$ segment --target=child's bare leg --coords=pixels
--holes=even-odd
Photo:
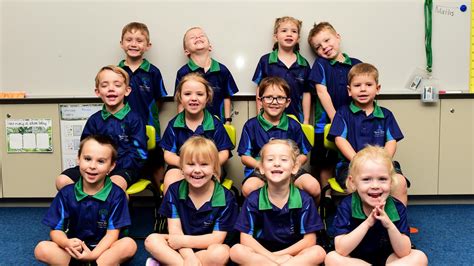
[[[127,182],[125,178],[119,175],[114,175],[110,177],[110,178],[113,183],[117,185],[125,191],[127,190],[128,186]]]
[[[264,186],[264,181],[257,177],[249,177],[242,186],[242,188],[241,188],[243,196],[246,197],[252,192]]]
[[[163,194],[166,194],[166,192],[169,186],[174,183],[180,180],[184,179],[184,177],[181,170],[177,168],[172,168],[174,169],[170,169],[166,172],[163,183]]]
[[[161,263],[167,265],[183,265],[184,261],[180,254],[169,246],[167,242],[168,235],[154,233],[148,236],[145,240],[144,244],[147,251],[157,260]]]
[[[386,265],[419,265],[421,266],[428,265],[428,259],[426,255],[421,251],[412,249],[409,255],[406,256],[401,258],[397,257],[396,255],[392,253],[389,257],[386,262]]]
[[[370,264],[360,259],[343,256],[336,252],[337,251],[332,251],[326,255],[324,262],[326,266],[339,265],[363,266],[367,266],[370,265]]]
[[[324,262],[325,257],[326,253],[322,247],[318,245],[314,245],[303,250],[283,264],[281,265],[318,265]]]
[[[297,187],[305,191],[311,195],[315,201],[316,204],[319,204],[319,197],[321,192],[321,188],[319,183],[316,178],[315,178],[311,175],[307,173],[306,173],[297,178],[294,183]]]
[[[398,198],[396,199],[400,200],[406,207],[408,202],[407,189],[407,184],[406,180],[404,176],[400,174],[395,174],[394,178],[396,179],[397,184],[394,191],[391,193],[393,197]]]
[[[225,265],[228,263],[229,259],[230,248],[227,245],[223,244],[212,244],[206,249],[208,250],[203,250],[196,252],[196,255],[203,265]]]
[[[62,174],[58,176],[55,181],[55,184],[58,191],[62,189],[64,187],[70,184],[73,184],[74,182],[73,180],[66,175]]]
[[[96,261],[98,266],[105,265],[118,265],[128,260],[134,256],[137,250],[137,244],[131,237],[125,237],[118,240],[112,244],[110,248],[103,252]]]
[[[49,241],[42,241],[35,247],[34,254],[36,259],[46,264],[51,265],[68,265],[70,261],[71,257],[67,251],[58,246],[55,242]]]
[[[252,249],[244,245],[240,244],[235,244],[230,250],[230,256],[232,261],[240,265],[278,265],[266,257],[262,255],[257,253]]]
[[[333,169],[329,168],[323,168],[322,170],[321,168],[320,174],[321,188],[323,188],[329,184],[328,181],[333,175]],[[321,195],[321,197],[331,197],[331,189],[328,189],[325,193],[325,195]]]

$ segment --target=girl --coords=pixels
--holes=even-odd
[[[285,79],[291,89],[291,100],[290,105],[286,107],[286,113],[295,115],[299,121],[305,124],[309,124],[311,101],[311,97],[310,93],[312,88],[308,82],[308,78],[310,71],[310,67],[308,62],[299,52],[299,45],[300,33],[303,22],[292,17],[286,16],[285,17],[277,18],[274,25],[274,31],[273,38],[275,42],[272,52],[261,57],[252,80],[259,85],[263,78],[271,76],[277,76]],[[257,98],[257,114],[262,107]],[[256,95],[259,96],[259,88],[257,87]]]
[[[237,216],[238,207],[233,194],[219,183],[216,178],[220,173],[219,155],[216,147],[212,141],[199,136],[194,136],[185,142],[181,147],[179,165],[184,176],[184,180],[173,183],[165,195],[159,212],[168,218],[168,229],[169,235],[151,234],[145,241],[145,247],[159,263],[167,265],[225,265],[229,257],[229,247],[223,243],[228,231],[232,230]],[[152,265],[153,259],[149,259],[146,265]]]
[[[179,151],[184,142],[192,136],[197,135],[203,136],[214,141],[219,152],[218,161],[222,166],[230,156],[230,151],[234,148],[232,143],[224,128],[223,124],[206,109],[206,105],[212,101],[213,95],[212,89],[207,81],[199,73],[190,73],[183,78],[178,85],[175,96],[175,101],[183,105],[184,111],[181,112],[170,121],[163,135],[162,140],[159,145],[164,149],[164,155],[165,161],[168,165],[168,169],[165,175],[163,193],[165,194],[169,185],[184,178],[180,169],[178,169],[180,158]]]
[[[394,177],[395,173],[391,156],[381,147],[369,145],[357,153],[350,163],[349,170],[349,175],[346,181],[347,188],[354,192],[340,202],[334,222],[335,232],[335,251],[329,253],[325,261],[325,265],[383,265],[387,264],[408,265],[428,265],[427,256],[421,251],[411,249],[407,220],[406,207],[398,200],[390,196],[390,191],[396,186]]]
[[[261,160],[258,165],[261,173],[266,177],[267,183],[260,189],[251,193],[245,201],[234,228],[241,232],[240,243],[233,246],[230,252],[231,259],[238,264],[247,265],[313,265],[323,263],[325,252],[321,246],[316,245],[316,231],[324,228],[313,200],[307,193],[295,187],[291,181],[291,175],[298,173],[299,163],[297,159],[299,153],[296,144],[290,140],[274,139],[263,147],[261,153]]]
[[[296,142],[299,148],[302,152],[297,159],[300,166],[304,164],[307,160],[307,154],[312,147],[309,143],[303,132],[300,124],[286,115],[284,110],[291,103],[289,86],[282,78],[276,77],[268,77],[260,81],[258,102],[263,106],[263,110],[255,117],[247,121],[243,128],[238,150],[242,162],[245,166],[245,176],[242,186],[242,192],[245,197],[255,190],[264,185],[264,177],[256,168],[261,149],[271,138],[284,139],[290,139]],[[295,185],[301,189],[303,189],[316,199],[319,199],[320,189],[318,181],[303,169],[301,168],[295,176]]]

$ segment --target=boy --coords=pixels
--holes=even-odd
[[[314,25],[309,34],[308,39],[309,45],[318,56],[313,65],[309,78],[310,83],[315,87],[317,96],[315,103],[315,143],[311,155],[310,161],[315,170],[316,175],[320,177],[322,187],[327,185],[327,180],[333,176],[333,168],[337,161],[337,156],[335,152],[324,149],[324,126],[328,123],[332,122],[336,111],[342,106],[349,104],[351,99],[347,93],[347,74],[352,67],[362,61],[350,57],[346,54],[341,52],[340,47],[341,37],[329,22],[323,22]],[[330,190],[322,197],[330,198]]]
[[[358,151],[364,148],[367,144],[382,146],[389,154],[393,158],[396,151],[397,141],[403,139],[403,135],[393,115],[388,109],[378,106],[374,99],[379,92],[381,87],[378,83],[378,71],[372,64],[362,63],[353,67],[348,74],[348,93],[353,99],[349,106],[341,107],[336,113],[327,139],[335,140],[336,145],[340,152],[342,161],[337,164],[336,169],[336,178],[339,184],[343,185],[347,176],[349,163]],[[397,172],[395,178],[398,184],[392,195],[398,199],[404,204],[407,205],[407,182],[401,171],[399,164],[394,161],[394,165]]]
[[[80,173],[79,181],[65,187],[58,192],[42,222],[51,228],[50,234],[51,240],[39,242],[34,251],[36,259],[49,265],[67,265],[73,260],[84,262],[96,261],[98,265],[117,265],[129,259],[135,254],[137,247],[136,243],[129,237],[120,238],[120,231],[131,224],[126,196],[123,190],[116,186],[107,175],[116,166],[117,153],[113,139],[106,136],[96,135],[91,135],[82,140],[80,146],[78,154],[78,162]]]
[[[122,29],[122,32],[120,44],[125,53],[126,58],[119,63],[119,66],[127,72],[130,78],[131,93],[126,99],[132,110],[138,113],[144,124],[153,125],[156,130],[156,141],[160,141],[160,125],[158,117],[158,113],[163,97],[167,95],[160,70],[144,58],[144,53],[151,48],[150,36],[148,28],[145,24],[138,22],[131,22]],[[159,184],[163,176],[163,168],[164,164],[163,153],[161,149],[157,148],[150,151],[149,156],[144,168],[145,174],[152,174],[155,184]]]
[[[176,88],[184,76],[192,72],[199,72],[210,83],[213,90],[213,100],[207,107],[211,114],[218,117],[222,121],[229,124],[232,122],[232,108],[231,97],[239,91],[232,75],[226,66],[211,58],[210,54],[212,47],[206,34],[202,28],[198,27],[192,27],[186,31],[183,40],[184,53],[189,59],[188,63],[180,68],[177,72],[175,87]],[[178,104],[178,112],[184,110],[182,106]]]
[[[128,104],[124,102],[124,98],[130,94],[129,79],[128,74],[120,67],[109,65],[100,69],[95,79],[95,93],[104,103],[102,110],[95,113],[88,119],[82,133],[81,140],[90,135],[100,134],[109,136],[114,140],[118,147],[118,158],[116,166],[110,174],[111,181],[116,184],[124,190],[137,180],[144,160],[147,158],[146,149],[146,141],[145,126],[139,116],[133,112]],[[56,186],[58,190],[69,184],[75,183],[79,180],[81,175],[79,167],[77,166],[65,170],[60,176],[56,178]]]

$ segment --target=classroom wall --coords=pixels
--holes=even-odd
[[[381,72],[382,93],[415,93],[404,88],[414,69],[425,66],[423,0],[332,0],[311,0],[203,1],[194,0],[170,1],[165,0],[147,1],[91,0],[87,1],[19,0],[2,0],[0,6],[1,43],[0,90],[24,90],[32,97],[92,96],[93,80],[98,69],[105,64],[116,64],[124,57],[119,45],[121,28],[130,21],[142,21],[150,27],[153,46],[146,56],[162,70],[168,93],[173,93],[176,70],[187,61],[182,49],[182,38],[186,29],[198,25],[206,30],[213,45],[213,56],[228,66],[235,78],[240,90],[240,95],[254,95],[255,86],[251,81],[259,57],[272,49],[273,24],[276,17],[287,15],[293,16],[304,21],[300,40],[302,53],[312,64],[314,57],[307,44],[307,35],[314,22],[330,21],[342,36],[342,49],[350,55],[375,64]],[[440,85],[440,89],[468,91],[470,3],[457,0],[435,1],[433,15],[433,76]],[[460,12],[460,4],[467,4],[467,12]]]

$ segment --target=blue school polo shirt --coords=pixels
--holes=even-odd
[[[125,64],[125,60],[121,61],[118,66],[124,69],[128,74],[130,78],[130,86],[132,90],[130,94],[126,99],[133,111],[139,114],[140,117],[145,124],[154,126],[156,130],[156,140],[159,141],[160,137],[160,126],[156,102],[167,95],[160,70],[155,66],[145,59],[144,58],[142,64],[134,72]]]
[[[123,108],[116,113],[112,114],[106,110],[105,106],[103,106],[102,110],[95,113],[88,119],[82,133],[81,140],[90,135],[106,135],[112,138],[118,147],[118,158],[116,164],[116,169],[129,169],[140,170],[147,157],[147,149],[145,127],[144,123],[140,118],[137,113],[133,112],[127,103]]]
[[[166,193],[159,211],[160,213],[168,218],[176,219],[180,219],[183,232],[186,235],[198,235],[209,234],[215,231],[226,231],[228,232],[232,230],[238,213],[238,206],[232,193],[221,185],[220,183],[214,180],[214,189],[210,201],[207,202],[198,209],[195,208],[194,204],[188,195],[189,193],[189,188],[186,180],[182,180],[176,182],[171,185]]]
[[[180,113],[171,120],[168,125],[159,144],[163,149],[179,155],[179,150],[186,140],[193,136],[202,136],[211,140],[214,141],[218,151],[227,150],[231,151],[234,147],[222,123],[207,110],[204,110],[204,118],[201,126],[200,124],[195,131],[188,128],[185,121],[185,113],[184,111]]]
[[[360,196],[355,192],[343,199],[338,207],[336,215],[334,219],[335,235],[336,236],[350,233],[360,225],[367,217],[363,211]],[[380,221],[376,221],[374,225],[370,228],[358,246],[351,252],[351,256],[358,257],[368,257],[377,255],[380,251],[389,254],[393,252],[387,230]],[[386,199],[386,204],[384,209],[390,219],[401,233],[409,236],[409,229],[407,219],[407,211],[405,206],[400,201],[390,196]]]
[[[268,186],[266,183],[263,187],[253,192],[246,198],[236,222],[235,229],[243,233],[251,235],[266,248],[270,250],[278,250],[292,245],[302,239],[304,235],[310,233],[323,229],[323,225],[314,202],[311,196],[305,192],[290,184],[290,192],[288,201],[281,210],[271,203],[268,196]]]
[[[347,54],[343,54],[345,59],[342,63],[336,60],[329,60],[318,57],[314,63],[309,76],[309,82],[314,89],[317,83],[326,86],[334,107],[336,111],[342,106],[349,104],[352,100],[347,91],[348,79],[348,74],[352,66],[362,62],[358,59],[349,57]],[[315,133],[323,133],[325,124],[329,123],[329,118],[326,113],[321,104],[318,97],[314,97],[317,99],[315,105],[314,114],[315,112]]]
[[[242,133],[237,151],[238,151],[239,156],[245,155],[250,156],[259,160],[261,148],[272,138],[279,139],[291,139],[297,144],[301,154],[306,154],[311,150],[311,146],[303,132],[300,124],[296,120],[289,118],[284,112],[281,118],[279,124],[275,126],[263,117],[263,111],[256,117],[252,118],[246,122],[242,130]],[[254,169],[245,166],[245,177],[248,177]]]
[[[176,89],[179,83],[184,76],[190,73],[195,72],[202,74],[205,79],[211,84],[214,94],[213,99],[208,108],[212,115],[215,115],[220,118],[221,121],[225,121],[224,112],[224,99],[229,98],[239,91],[232,75],[228,68],[224,65],[213,59],[211,59],[211,65],[208,71],[206,73],[203,68],[197,65],[194,61],[190,59],[187,64],[183,66],[177,71],[177,75],[175,85],[175,95],[176,93]]]
[[[82,176],[79,181],[74,184],[69,185],[60,190],[51,204],[42,222],[53,230],[59,230],[64,231],[69,238],[78,238],[90,246],[97,245],[105,235],[107,230],[121,229],[130,225],[131,223],[126,195],[122,189],[111,182],[110,178],[106,177],[103,188],[94,195],[88,195],[83,190]]]
[[[288,84],[290,88],[290,95],[291,101],[289,106],[285,111],[286,113],[295,115],[300,120],[298,121],[303,122],[303,110],[302,103],[303,93],[307,92],[311,92],[313,88],[308,81],[308,78],[311,70],[308,62],[299,52],[295,52],[297,59],[289,68],[282,62],[278,58],[278,50],[275,50],[261,57],[259,61],[252,80],[258,85],[264,77],[277,76],[283,78]]]
[[[349,106],[342,107],[337,111],[327,138],[333,140],[338,136],[342,137],[348,141],[356,152],[360,151],[362,149],[368,144],[384,147],[385,143],[392,140],[400,141],[404,137],[393,115],[388,109],[381,107],[374,101],[374,110],[370,115],[366,116],[366,113],[352,102]]]

